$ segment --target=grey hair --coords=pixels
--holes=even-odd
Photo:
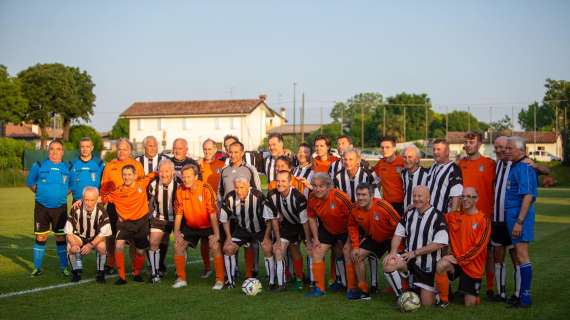
[[[166,166],[170,167],[173,171],[175,170],[174,163],[169,159],[164,159],[160,161],[158,165],[158,168],[161,168],[162,166]]]
[[[203,147],[206,143],[211,142],[215,147],[216,145],[216,143],[213,139],[209,138],[205,140],[202,144]]]
[[[248,184],[249,184],[249,180],[245,177],[241,176],[239,176],[234,179],[234,185],[241,182]]]
[[[314,174],[311,180],[311,184],[314,184],[316,180],[320,180],[320,181],[325,183],[326,184],[330,187],[333,185],[332,179],[328,173],[320,172]]]
[[[182,138],[176,138],[173,142],[173,146],[179,141],[183,142],[183,143],[186,148],[188,147],[188,143],[186,139]]]
[[[408,145],[410,146],[406,146],[403,150],[403,154],[405,154],[408,149],[411,149],[415,154],[418,159],[422,158],[421,157],[421,153],[418,147],[414,145]]]
[[[506,136],[498,136],[494,141],[496,142],[502,140],[508,141],[508,137]]]
[[[152,136],[146,136],[143,140],[143,146],[147,146],[146,145],[149,140],[154,140],[158,146],[158,141],[156,137]]]
[[[99,196],[99,192],[98,188],[97,188],[93,186],[86,186],[83,190],[82,194],[82,198],[84,197],[86,192],[90,191],[94,191],[96,193],[97,197]]]
[[[119,138],[117,142],[117,147],[123,143],[125,143],[130,147],[131,151],[133,150],[133,146],[132,144],[127,138],[123,137],[121,138]]]
[[[516,148],[524,152],[526,151],[526,142],[524,138],[519,136],[513,136],[508,139],[508,140],[514,144]]]
[[[359,149],[355,148],[351,148],[349,147],[343,152],[343,156],[350,153],[354,153],[360,160],[361,157],[361,153]]]

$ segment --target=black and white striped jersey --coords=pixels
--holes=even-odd
[[[95,208],[92,212],[88,212],[82,204],[79,208],[72,208],[67,219],[64,229],[65,234],[72,234],[88,240],[89,241],[93,240],[97,235],[105,237],[112,235],[111,227],[108,216],[104,208],[97,206]]]
[[[336,174],[333,180],[334,186],[347,194],[353,203],[356,201],[356,190],[357,186],[361,183],[374,183],[374,178],[373,173],[363,168],[358,168],[354,177],[350,177],[347,170],[343,168]]]
[[[149,191],[150,213],[153,218],[160,220],[168,221],[173,222],[175,215],[174,206],[176,191],[180,184],[175,178],[166,186],[159,181],[161,180],[157,177],[153,182],[156,186],[155,190]]]
[[[220,213],[220,223],[226,223],[233,219],[237,222],[237,226],[252,233],[257,233],[265,229],[265,220],[263,217],[263,213],[265,201],[262,192],[256,189],[250,188],[248,195],[242,200],[238,197],[235,191],[232,191],[227,194],[223,201]]]
[[[331,177],[333,179],[335,178],[336,174],[342,170],[344,168],[342,156],[338,160],[334,161],[329,167],[328,173]],[[362,159],[360,162],[360,167],[369,170],[369,166],[370,167],[368,162]]]
[[[308,180],[310,183],[313,174],[312,165],[312,163],[308,163],[307,165],[303,166],[296,166],[293,171],[293,175],[297,177],[298,178],[304,178]]]
[[[266,199],[264,211],[264,218],[268,220],[282,217],[284,222],[291,224],[303,224],[308,221],[307,210],[307,201],[304,195],[298,190],[292,187],[291,186],[288,193],[285,197],[276,189],[270,191],[267,196]]]
[[[431,206],[422,214],[417,209],[411,210],[402,216],[396,228],[395,235],[404,238],[404,247],[406,252],[411,252],[418,249],[433,243],[437,243],[445,245],[449,245],[449,238],[445,221],[443,215]],[[414,263],[422,270],[429,273],[435,272],[436,263],[441,257],[441,249],[428,254],[416,257]]]
[[[143,155],[138,156],[134,159],[141,163],[143,167],[145,174],[146,175],[151,172],[158,172],[158,168],[160,161],[164,159],[168,159],[169,158],[162,154],[159,154],[155,155],[152,159],[147,157],[143,154]]]
[[[439,164],[434,162],[430,168],[427,184],[431,195],[430,204],[440,212],[445,213],[449,212],[449,204],[452,197],[460,197],[463,191],[461,170],[455,162],[450,161],[444,164]]]
[[[506,191],[507,183],[512,162],[510,161],[504,161],[500,160],[502,161],[497,161],[496,170],[496,178],[494,194],[495,199],[494,206],[493,222],[497,222],[501,223],[505,222],[505,195]]]
[[[413,188],[420,185],[427,186],[427,182],[429,173],[429,169],[420,166],[413,172],[411,172],[406,168],[401,171],[401,175],[403,183],[404,189],[404,208],[408,208],[412,203],[412,199]]]

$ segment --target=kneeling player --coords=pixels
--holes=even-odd
[[[301,238],[301,231],[303,228],[305,234],[309,234],[308,220],[306,211],[307,205],[306,199],[301,191],[291,186],[291,180],[292,176],[289,171],[280,171],[274,181],[276,181],[276,189],[270,191],[267,197],[264,214],[264,218],[271,221],[274,239],[273,251],[275,255],[276,265],[277,284],[280,291],[285,289],[285,256],[289,248],[293,262],[295,274],[295,288],[302,290],[303,288],[302,283],[303,261],[299,245]]]
[[[348,286],[348,299],[368,299],[369,295],[365,272],[365,260],[369,255],[373,255],[378,259],[390,250],[390,243],[397,225],[400,219],[398,212],[386,201],[382,199],[373,197],[375,186],[367,183],[361,183],[356,189],[356,202],[351,209],[348,224],[348,230],[350,239],[345,246],[345,251]],[[356,276],[358,283],[358,291],[356,288],[353,271],[356,271]],[[355,263],[355,267],[352,266],[351,260]]]
[[[223,261],[220,244],[220,235],[217,214],[216,196],[210,185],[198,179],[200,172],[198,166],[191,164],[187,164],[181,169],[182,179],[184,185],[177,190],[175,204],[175,209],[176,215],[174,229],[176,239],[174,260],[177,274],[177,279],[172,288],[179,288],[187,286],[185,266],[186,268],[186,250],[189,245],[194,249],[201,238],[208,238],[209,248],[214,257],[214,266],[216,277],[216,281],[212,289],[217,290],[223,289],[224,272]]]
[[[484,273],[487,254],[487,245],[491,236],[490,220],[483,212],[479,211],[475,205],[479,196],[473,187],[467,187],[463,189],[462,200],[462,211],[457,211],[446,214],[445,219],[448,225],[448,229],[450,241],[451,255],[444,256],[437,264],[437,284],[441,302],[440,306],[445,307],[448,303],[448,292],[449,288],[447,279],[460,279],[459,290],[465,294],[464,298],[465,306],[471,306],[479,304],[479,292],[481,284],[481,279]]]
[[[420,297],[423,305],[433,305],[435,300],[435,278],[436,264],[441,256],[441,249],[448,245],[448,234],[443,215],[429,204],[430,195],[428,187],[422,186],[416,186],[413,190],[413,199],[414,209],[407,212],[401,217],[391,242],[391,251],[384,259],[384,272],[388,274],[391,284],[397,296],[401,294],[402,286],[399,272],[409,273],[411,278],[410,284],[415,289],[420,291]],[[405,253],[399,255],[398,250],[403,239]]]
[[[271,248],[272,242],[270,239],[271,228],[263,217],[264,199],[263,195],[259,190],[251,188],[247,178],[237,177],[234,181],[235,189],[226,195],[222,204],[220,215],[220,221],[223,225],[225,236],[225,240],[223,248],[226,274],[227,280],[226,287],[235,287],[236,254],[240,246],[249,246],[255,243],[261,243],[265,259],[266,273],[270,280],[270,287],[274,287],[275,264]],[[251,273],[253,261],[249,261],[250,265],[246,267],[246,277],[252,277]],[[232,233],[230,225],[235,220],[235,229]]]
[[[73,207],[68,217],[64,230],[67,240],[67,244],[68,258],[72,268],[72,282],[80,281],[82,269],[82,256],[89,254],[92,250],[96,250],[97,254],[97,272],[96,281],[100,283],[105,283],[105,274],[104,269],[106,261],[106,238],[112,234],[111,228],[107,214],[105,210],[97,205],[99,193],[97,188],[93,187],[86,187],[83,192],[82,205],[79,207]]]

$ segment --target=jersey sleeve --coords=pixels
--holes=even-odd
[[[180,189],[178,189],[175,196],[174,207],[174,211],[175,215],[182,215],[184,214],[183,197],[183,191]]]
[[[449,183],[450,191],[449,196],[452,197],[456,197],[461,196],[461,195],[463,191],[463,181],[461,173],[461,171],[458,165],[454,164],[453,165],[453,171],[451,175],[450,174],[450,179]]]
[[[433,242],[436,243],[446,245],[450,244],[449,243],[449,237],[447,229],[447,226],[442,215],[438,214],[437,220],[434,224],[434,233]]]
[[[30,171],[26,180],[26,182],[27,186],[31,188],[32,187],[37,184],[37,180],[39,175],[39,165],[36,163],[35,162],[30,170]]]
[[[359,240],[359,232],[358,223],[354,215],[354,208],[352,208],[348,220],[348,234],[350,238],[352,248],[359,248],[360,241]]]
[[[205,196],[206,200],[207,198],[206,205],[206,209],[208,213],[208,214],[212,215],[213,214],[217,214],[218,209],[216,196],[214,191],[209,184],[205,183],[204,182]]]
[[[519,172],[518,178],[519,180],[517,193],[522,196],[527,195],[531,195],[536,198],[537,183],[537,179],[536,172],[530,166],[525,164],[524,167],[517,171]]]

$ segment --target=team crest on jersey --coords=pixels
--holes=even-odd
[[[374,215],[374,220],[376,221],[380,221],[380,214],[376,213]]]
[[[137,190],[138,193],[142,193],[143,191],[141,187],[139,186],[138,185]]]
[[[478,225],[477,223],[473,223],[472,225],[472,229],[474,230],[477,229]]]
[[[96,181],[96,173],[91,173],[91,177],[92,181]]]
[[[198,197],[197,197],[200,202],[204,201],[203,200],[203,196],[202,195],[198,195]]]
[[[398,167],[400,166],[396,167],[396,169],[397,173],[401,173],[402,169],[402,167]]]
[[[332,202],[331,201],[330,208],[331,209],[335,209],[335,204]]]
[[[63,176],[63,183],[65,184],[67,181],[67,176]]]
[[[216,171],[217,174],[220,174],[221,172],[221,168],[217,168]]]
[[[484,172],[484,166],[481,164],[479,167],[479,171],[482,172]]]

